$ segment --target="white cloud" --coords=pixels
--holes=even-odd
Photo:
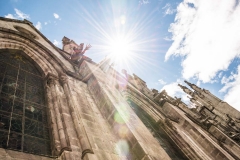
[[[185,0],[177,6],[177,13],[175,18],[175,22],[170,25],[169,30],[172,34],[173,43],[165,55],[165,61],[171,56],[183,56],[182,66],[183,68],[182,74],[184,79],[195,77],[205,83],[211,81],[219,71],[226,70],[233,59],[240,55],[240,23],[239,19],[240,11],[240,5],[234,0],[220,0],[216,1],[202,0]]]
[[[223,72],[221,72],[218,74],[218,78],[222,78],[223,74]]]
[[[39,20],[35,26],[38,30],[42,29],[41,22],[40,24]]]
[[[164,9],[164,14],[166,15],[170,15],[176,12],[176,9],[173,9],[170,3],[168,3],[161,9]]]
[[[228,92],[224,97],[224,101],[228,102],[231,105],[239,111],[240,111],[240,103],[239,99],[240,91],[240,64],[238,67],[238,73],[234,74],[230,74],[232,75],[223,82],[226,82],[226,84],[220,91],[220,92],[224,92],[224,91],[228,90]],[[232,80],[231,81],[231,82],[228,81]]]
[[[162,85],[166,84],[166,82],[164,80],[160,79],[157,81]]]
[[[13,15],[14,14],[9,14],[5,15],[6,18],[17,19],[22,19],[20,20],[25,19],[30,19],[30,16],[27,14],[26,14],[19,10],[15,8],[14,11],[15,9],[15,14]]]
[[[30,16],[15,8],[14,11],[15,9],[16,14],[19,19],[30,19]]]
[[[56,13],[53,14],[54,18],[59,19],[61,17]]]
[[[51,23],[50,19],[49,21],[45,21],[44,24],[45,25],[47,25]]]
[[[238,76],[240,76],[240,75],[239,75],[236,73],[231,72],[231,75],[229,77],[223,76],[221,80],[221,83],[225,85],[218,91],[223,93],[226,92],[232,87],[235,87],[233,86],[237,84],[235,83]],[[240,73],[239,70],[238,73]]]
[[[187,102],[190,100],[187,98],[187,94],[184,93],[182,89],[177,85],[180,84],[181,84],[181,80],[178,79],[176,82],[171,83],[164,86],[163,87],[161,90],[162,92],[162,90],[166,90],[167,94],[172,97],[174,98],[175,96],[182,99],[182,101]]]
[[[55,39],[53,43],[55,46],[59,46],[61,44],[56,40]]]
[[[10,14],[6,15],[3,17],[13,19],[17,19],[17,17],[13,16],[15,15]]]
[[[235,79],[237,75],[232,73],[229,77],[223,76],[221,80],[221,82],[222,84],[226,84]]]

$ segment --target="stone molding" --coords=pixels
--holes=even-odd
[[[54,66],[57,71],[62,72],[62,70],[68,74],[70,75],[74,75],[75,77],[80,78],[80,77],[76,75],[76,73],[69,71],[67,68],[60,59],[59,59],[47,48],[36,40],[28,36],[26,35],[28,34],[22,34],[22,32],[18,32],[13,30],[0,27],[0,38],[0,42],[3,43],[1,48],[7,48],[11,47],[11,49],[16,49],[25,50],[27,47],[32,49],[31,53],[32,52],[38,52],[48,61]],[[52,44],[48,39],[47,41],[53,48],[58,52],[62,55],[62,54],[57,47]],[[64,55],[63,57],[66,59],[66,58]],[[1,40],[1,37],[2,38],[4,39]],[[46,40],[45,37],[44,40]]]
[[[68,159],[73,159],[73,153],[76,155],[80,153],[75,151],[79,149],[79,142],[73,142],[70,138],[74,133],[67,127],[69,122],[71,123],[73,121],[69,112],[66,113],[66,109],[63,108],[62,98],[66,96],[61,85],[59,81],[59,76],[65,75],[63,72],[64,70],[54,58],[48,53],[51,51],[47,51],[35,42],[31,41],[25,37],[23,37],[20,35],[11,32],[12,33],[8,34],[0,29],[0,48],[5,50],[9,49],[23,52],[30,57],[38,66],[41,70],[45,78],[46,83],[45,84],[46,95],[48,107],[47,108],[47,113],[49,122],[49,126],[51,134],[50,138],[52,142],[52,152],[53,156],[65,157]],[[74,152],[68,152],[73,150],[72,147],[74,147]]]

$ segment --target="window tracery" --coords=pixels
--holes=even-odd
[[[47,121],[46,108],[44,100],[43,78],[37,68],[33,65],[31,61],[24,57],[22,53],[17,52],[13,53],[7,50],[2,50],[0,53],[0,147],[3,148],[21,151],[35,154],[42,155],[50,156],[51,154],[49,135]]]

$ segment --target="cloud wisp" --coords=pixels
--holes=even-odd
[[[11,14],[8,14],[4,16],[5,18],[16,19],[18,18],[16,17],[15,16]]]
[[[170,3],[168,3],[162,8],[164,11],[164,15],[170,15],[175,13],[176,11],[176,9],[173,9]]]
[[[30,16],[27,14],[26,14],[19,10],[15,8],[15,10],[14,8],[15,14],[8,14],[3,17],[7,18],[16,19],[22,19],[20,20],[26,19],[30,19]]]
[[[34,26],[39,30],[43,29],[42,28],[41,22],[38,21],[36,25]]]
[[[53,13],[54,18],[59,19],[60,19],[60,17],[57,13]]]
[[[150,3],[149,0],[140,0],[139,3],[141,5]]]
[[[185,0],[177,6],[177,13],[175,18],[175,22],[171,24],[169,30],[172,34],[173,43],[165,55],[165,60],[168,60],[170,56],[183,56],[182,66],[183,68],[182,74],[185,79],[195,77],[205,83],[211,81],[219,71],[226,70],[233,59],[240,55],[240,23],[239,19],[240,11],[240,4],[235,4],[235,0],[227,0],[229,1],[221,0],[216,1],[200,0]]]
[[[166,84],[166,82],[164,80],[160,79],[157,81],[162,85]]]
[[[55,46],[59,46],[61,44],[56,40],[54,40],[53,43]]]

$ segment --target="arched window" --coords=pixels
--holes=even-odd
[[[35,154],[42,155],[50,156],[51,154],[48,126],[47,125],[47,119],[45,101],[44,96],[43,77],[38,70],[33,64],[30,59],[24,56],[24,54],[19,51],[11,50],[1,50],[0,53],[0,147],[3,148],[21,151]]]

